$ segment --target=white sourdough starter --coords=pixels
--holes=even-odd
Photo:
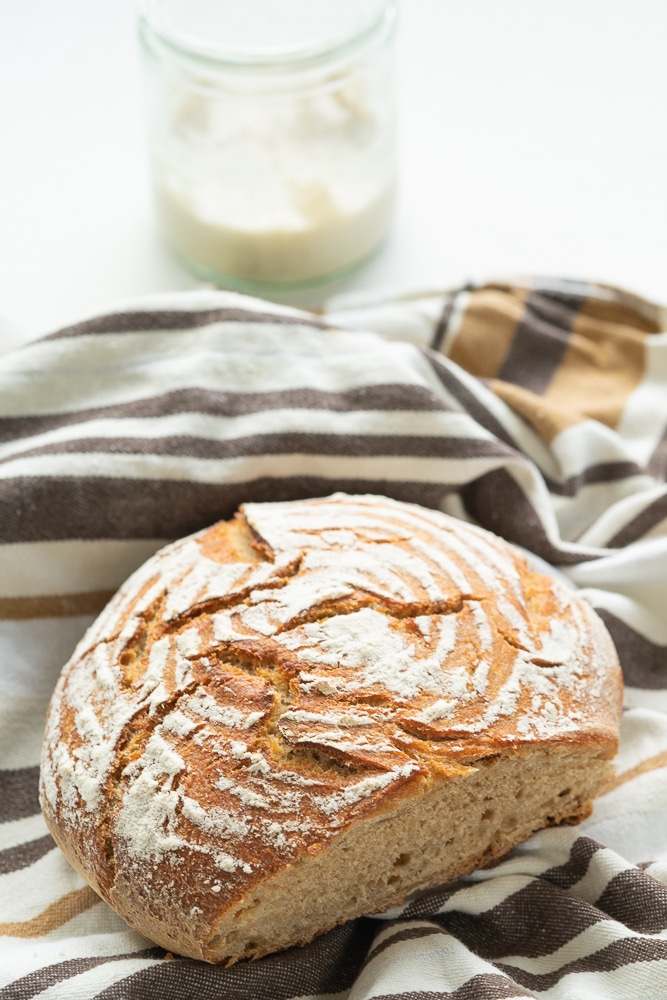
[[[379,120],[360,92],[349,85],[336,91],[296,102],[279,98],[260,102],[240,98],[212,100],[189,93],[179,105],[171,126],[174,133],[158,152],[156,164],[158,208],[167,240],[174,250],[196,269],[251,282],[296,284],[315,280],[352,267],[368,256],[383,238],[394,202],[394,173],[391,129]]]

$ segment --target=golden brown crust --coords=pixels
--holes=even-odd
[[[379,498],[336,496],[319,500],[244,506],[240,515],[162,550],[127,582],[80,644],[61,677],[50,708],[42,765],[42,805],[50,828],[74,865],[128,922],[173,951],[211,959],[206,945],[224,917],[260,887],[327,851],[354,826],[395,810],[435,788],[465,779],[480,760],[548,747],[586,751],[597,760],[615,754],[621,694],[620,669],[611,641],[591,607],[565,587],[534,572],[520,555],[489,533],[428,510]],[[500,842],[487,848],[489,859],[506,849]],[[583,800],[572,814],[581,818],[589,807]]]

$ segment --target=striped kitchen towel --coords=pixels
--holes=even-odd
[[[163,296],[88,319],[0,357],[0,997],[244,1000],[467,1000],[523,997],[667,999],[667,315],[653,304],[613,288],[558,281],[497,281],[447,292],[334,303],[317,316],[219,291]],[[224,969],[170,955],[133,932],[73,872],[47,833],[37,802],[38,765],[45,709],[58,674],[85,629],[123,579],[161,544],[230,515],[240,502],[322,496],[337,490],[380,493],[444,510],[497,532],[569,578],[599,611],[617,644],[627,683],[617,781],[583,825],[540,831],[498,866],[418,896],[382,917],[353,920],[302,948]]]

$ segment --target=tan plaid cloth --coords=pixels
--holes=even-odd
[[[14,1000],[64,998],[242,1000],[494,1000],[498,998],[667,998],[667,320],[659,307],[613,288],[567,282],[491,282],[443,292],[335,306],[315,316],[219,291],[147,299],[79,323],[0,358],[0,997]],[[47,833],[36,799],[43,714],[59,671],[96,612],[128,574],[163,543],[230,515],[240,502],[326,495],[336,490],[380,493],[430,506],[481,524],[520,545],[577,585],[602,615],[619,648],[627,685],[617,783],[580,827],[551,829],[533,836],[502,864],[416,898],[387,915],[350,922],[302,948],[224,969],[169,955],[129,929],[74,873]]]

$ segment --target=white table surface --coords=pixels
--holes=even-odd
[[[391,237],[377,257],[344,288],[350,291],[452,286],[475,277],[519,273],[594,279],[620,285],[661,302],[667,301],[667,1],[658,0],[403,0],[398,46],[401,194]],[[0,350],[142,293],[194,288],[198,285],[163,248],[155,226],[145,146],[133,1],[125,0],[0,0]]]

